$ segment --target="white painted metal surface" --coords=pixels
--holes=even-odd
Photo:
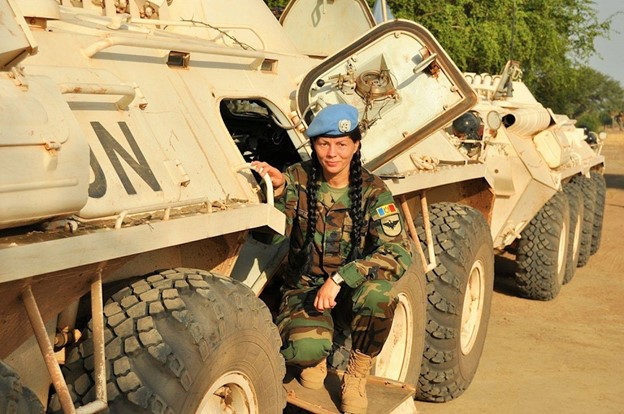
[[[76,213],[86,204],[89,181],[89,146],[74,117],[59,93],[56,85],[47,77],[29,77],[16,87],[16,80],[11,78],[5,73],[0,73],[0,160],[0,203],[1,207],[0,229],[27,224],[49,217]]]
[[[302,53],[312,56],[325,57],[335,53],[367,31],[375,25],[374,19],[365,1],[361,0],[324,1],[312,0],[301,0],[294,2],[290,2],[280,17],[280,21],[291,39]]]
[[[266,204],[251,204],[212,213],[196,214],[182,218],[163,221],[151,221],[147,224],[139,226],[130,226],[115,230],[105,227],[97,231],[90,230],[72,237],[58,238],[43,242],[0,246],[0,261],[3,265],[0,271],[0,283],[87,264],[100,262],[119,257],[128,256],[144,252],[253,228],[267,226],[278,233],[284,230],[283,214]]]
[[[19,12],[19,10],[13,0],[0,2],[0,70],[5,70],[16,65],[30,54],[36,53],[37,45],[33,38],[23,17]]]

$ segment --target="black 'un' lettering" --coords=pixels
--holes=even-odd
[[[125,122],[118,122],[119,126],[123,133],[134,154],[135,158],[130,155],[113,137],[99,122],[90,122],[124,187],[128,195],[137,193],[122,165],[119,156],[148,184],[153,191],[160,191],[162,190],[154,174],[141,151],[136,141]],[[106,191],[106,180],[98,179],[98,174],[96,174],[96,180],[90,186],[89,193],[94,195],[98,198],[103,196]],[[98,162],[98,167],[95,171],[102,171]],[[91,163],[93,169],[93,164],[94,156]]]

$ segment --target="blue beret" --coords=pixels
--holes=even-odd
[[[306,131],[306,135],[312,138],[320,136],[329,137],[340,137],[345,136],[358,127],[358,112],[356,108],[347,104],[335,104],[323,108],[315,117],[310,124]]]

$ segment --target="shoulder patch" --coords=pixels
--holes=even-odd
[[[384,234],[391,237],[395,237],[399,235],[402,231],[402,227],[400,219],[398,214],[394,214],[392,215],[386,216],[381,219],[381,223]]]
[[[398,212],[397,208],[394,203],[390,203],[376,208],[372,218],[376,221],[386,216],[391,216],[389,215],[397,214]]]

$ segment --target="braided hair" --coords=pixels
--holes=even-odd
[[[352,220],[351,241],[351,250],[347,262],[352,261],[358,258],[360,251],[359,247],[361,238],[361,233],[364,226],[364,212],[362,206],[362,170],[360,146],[351,160],[349,174],[349,195],[351,203],[349,214]],[[309,270],[310,264],[311,250],[316,229],[317,217],[317,204],[322,172],[320,164],[313,145],[311,155],[312,161],[310,169],[308,172],[308,182],[306,190],[308,218],[306,236],[301,253],[306,254],[306,262],[301,270],[305,272]],[[356,128],[347,135],[355,142],[361,141],[361,133],[359,128]]]
[[[352,219],[351,242],[351,251],[347,262],[353,261],[359,257],[360,251],[360,242],[363,226],[364,228],[364,212],[362,206],[362,168],[360,147],[351,160],[350,168],[349,183],[349,195],[351,204],[349,213]],[[357,129],[359,136],[359,129]]]

